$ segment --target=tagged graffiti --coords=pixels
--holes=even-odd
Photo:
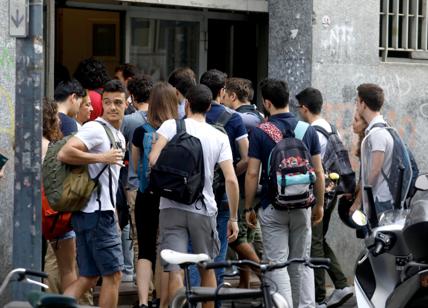
[[[355,42],[354,31],[353,27],[348,25],[336,25],[329,29],[321,43],[321,46],[323,50],[327,51],[327,55],[335,60],[339,61],[348,59],[351,57]]]

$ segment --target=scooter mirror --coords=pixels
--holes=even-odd
[[[357,210],[352,214],[351,218],[354,223],[358,226],[361,227],[363,227],[367,225],[367,218],[365,214],[362,211],[358,210]]]
[[[428,189],[428,174],[423,174],[418,176],[415,182],[415,188],[418,190],[423,191],[427,191]]]

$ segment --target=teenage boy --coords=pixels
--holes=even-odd
[[[54,92],[54,99],[58,106],[58,113],[60,120],[60,128],[64,136],[67,136],[78,131],[78,127],[76,122],[75,117],[78,113],[82,102],[84,97],[86,96],[86,92],[79,82],[75,79],[67,81],[61,81],[56,88]]]
[[[219,243],[216,222],[217,207],[214,196],[212,185],[213,181],[214,167],[218,163],[224,175],[229,203],[230,218],[227,222],[227,237],[228,241],[234,241],[238,235],[237,212],[239,197],[239,191],[237,179],[234,171],[232,154],[227,136],[210,125],[206,123],[206,114],[210,107],[212,98],[210,90],[204,85],[191,87],[186,96],[187,100],[185,125],[187,133],[198,138],[202,145],[204,161],[204,186],[203,190],[204,202],[198,201],[191,205],[181,204],[162,197],[160,201],[159,229],[160,235],[160,249],[172,249],[184,253],[188,251],[189,236],[191,241],[193,253],[204,253],[213,258],[217,256],[219,251]],[[167,120],[157,131],[159,138],[153,147],[149,157],[151,166],[155,164],[161,151],[176,134],[177,130],[175,120]],[[173,273],[168,282],[169,297],[173,296],[182,285],[182,281],[178,266],[164,265],[164,270]],[[200,270],[201,286],[216,287],[216,278],[213,270]],[[213,307],[213,303],[207,303],[203,307]]]
[[[103,115],[94,121],[86,123],[77,134],[66,143],[58,154],[58,159],[65,163],[79,165],[88,164],[90,176],[94,179],[104,167],[108,166],[100,176],[99,181],[101,192],[94,191],[85,208],[73,215],[72,220],[73,229],[76,233],[77,249],[77,257],[80,277],[65,290],[64,294],[78,298],[86,291],[95,286],[100,276],[103,277],[99,302],[100,307],[116,307],[118,302],[118,294],[123,266],[123,256],[118,224],[114,206],[120,168],[125,148],[125,140],[119,129],[127,106],[124,86],[117,80],[112,80],[105,84],[102,96]],[[112,148],[111,142],[103,125],[110,129],[115,139],[116,147]]]
[[[226,73],[213,69],[206,72],[201,76],[200,83],[207,86],[211,91],[213,99],[211,103],[211,107],[206,115],[206,121],[211,124],[218,122],[226,113],[230,113],[229,120],[225,123],[224,128],[228,136],[231,149],[232,149],[233,161],[235,168],[235,172],[237,176],[244,174],[247,168],[248,156],[248,146],[249,144],[247,131],[241,117],[236,113],[231,110],[227,110],[221,103],[224,95],[224,88],[227,77]],[[226,233],[227,222],[229,218],[229,206],[228,201],[225,195],[217,192],[216,199],[218,204],[217,227],[221,244],[220,253],[215,261],[224,261],[226,257],[228,244]],[[222,281],[222,274],[225,269],[216,269],[217,282],[219,285]]]
[[[270,153],[277,143],[259,127],[253,129],[250,136],[249,160],[245,183],[246,196],[245,201],[247,225],[251,228],[256,228],[256,215],[253,209],[253,204],[259,180],[260,167],[262,167],[261,183],[262,181],[261,204],[258,214],[262,232],[264,251],[264,257],[271,262],[282,262],[288,259],[306,257],[309,253],[309,247],[311,239],[311,212],[313,224],[317,224],[322,220],[323,214],[324,192],[324,175],[321,162],[319,141],[315,129],[309,126],[302,140],[311,156],[312,163],[316,176],[315,189],[316,205],[312,208],[303,208],[288,210],[278,210],[274,208],[269,197],[268,176],[267,172]],[[270,115],[268,121],[281,131],[294,131],[298,122],[293,114],[289,112],[289,93],[287,83],[276,79],[266,79],[261,82],[260,86],[263,99],[263,106]],[[285,269],[275,270],[268,275],[276,284],[279,292],[296,308],[305,298],[300,299],[301,288],[313,284],[313,281],[302,281],[302,266],[294,264]]]
[[[319,224],[312,226],[312,234],[311,257],[328,258],[331,260],[331,265],[327,271],[334,284],[335,289],[329,298],[326,300],[325,277],[325,269],[314,269],[315,279],[315,299],[317,303],[317,308],[328,307],[335,305],[340,305],[347,301],[353,294],[352,288],[348,285],[347,280],[333,251],[327,242],[325,236],[327,233],[331,216],[336,204],[337,198],[329,199],[325,198],[324,214],[323,219]],[[321,92],[317,89],[309,87],[305,89],[296,95],[300,117],[305,121],[315,127],[320,127],[329,133],[333,133],[331,126],[321,115],[323,100]],[[323,160],[328,141],[327,137],[322,133],[317,130],[321,151],[321,160]]]
[[[192,86],[196,85],[196,76],[193,70],[187,67],[176,68],[169,76],[168,79],[168,83],[172,85],[176,90],[176,94],[178,98],[179,102],[178,111],[179,118],[181,119],[185,117],[185,96],[187,92]]]

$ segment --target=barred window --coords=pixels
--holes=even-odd
[[[428,59],[427,39],[428,13],[427,0],[380,0],[380,55],[384,61],[389,57],[419,59]]]

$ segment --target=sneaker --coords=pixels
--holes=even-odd
[[[315,307],[318,308],[327,308],[327,304],[324,302],[319,302],[321,303],[316,303]]]
[[[351,287],[346,287],[342,289],[335,289],[328,299],[327,299],[326,303],[328,308],[338,307],[345,303],[348,299],[352,297],[353,293],[353,288]]]

